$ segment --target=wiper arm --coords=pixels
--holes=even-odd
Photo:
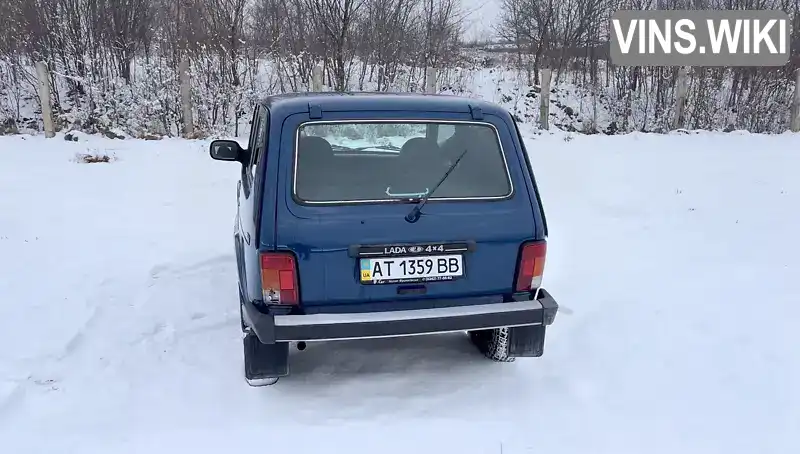
[[[406,221],[412,223],[418,220],[422,209],[430,197],[447,178],[455,168],[468,150],[466,148],[449,168],[435,186],[420,199],[414,207],[405,217]]]
[[[335,151],[344,151],[348,152],[361,151],[365,151],[373,149],[379,150],[396,151],[400,151],[401,148],[390,145],[375,145],[359,147],[348,147],[340,145],[332,145],[332,149]]]
[[[402,150],[398,147],[391,145],[371,145],[373,146],[368,146],[355,148],[355,150],[360,151],[364,151],[372,149],[382,150],[393,151],[398,151]]]

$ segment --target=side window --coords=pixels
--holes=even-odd
[[[264,108],[259,108],[258,121],[258,128],[255,132],[255,142],[251,159],[251,167],[257,166],[261,159],[261,158],[265,151],[267,130],[268,128],[268,118],[267,113]]]
[[[262,107],[258,107],[255,122],[257,126],[252,135],[253,143],[251,151],[249,171],[253,185],[253,189],[255,196],[255,206],[253,213],[255,225],[258,225],[261,212],[261,199],[263,196],[263,172],[259,172],[258,168],[262,159],[266,154],[266,149],[267,135],[269,127],[269,111]]]
[[[251,123],[251,128],[249,134],[248,149],[252,151],[255,147],[256,138],[257,136],[256,134],[260,129],[261,116],[259,115],[260,111],[260,106],[256,105],[254,109],[253,115]]]
[[[264,148],[266,137],[266,123],[265,112],[263,108],[257,105],[251,130],[249,147],[250,155],[250,168],[252,169],[259,161]]]
[[[245,198],[249,198],[252,191],[252,187],[256,175],[254,175],[254,167],[263,148],[263,143],[265,135],[263,132],[264,128],[264,122],[263,107],[256,105],[254,111],[249,137],[248,149],[249,155],[249,165],[242,167],[242,187]]]

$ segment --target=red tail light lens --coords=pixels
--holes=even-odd
[[[545,261],[546,253],[546,241],[538,241],[524,244],[520,256],[515,288],[517,292],[536,290],[541,284]]]
[[[261,253],[260,257],[261,269],[262,297],[265,304],[277,304],[298,305],[298,295],[297,275],[294,255],[290,253]]]

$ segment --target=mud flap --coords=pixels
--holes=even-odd
[[[244,348],[244,359],[245,377],[249,380],[259,380],[259,379],[280,377],[288,375],[289,371],[288,364],[288,350],[289,344],[284,342],[271,344],[265,344],[261,343],[255,334],[249,333],[244,336],[243,342]]]
[[[522,326],[509,328],[509,357],[541,357],[543,354],[546,326],[542,325],[534,325],[532,326]]]

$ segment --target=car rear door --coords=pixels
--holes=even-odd
[[[462,298],[512,294],[519,250],[523,242],[534,238],[536,227],[518,156],[515,150],[510,127],[502,118],[487,114],[483,121],[495,127],[503,149],[513,190],[511,197],[499,200],[430,201],[423,210],[424,214],[414,223],[405,219],[414,204],[381,203],[329,205],[309,205],[301,203],[293,197],[292,185],[295,138],[293,132],[303,122],[309,120],[307,114],[296,114],[286,120],[281,137],[281,157],[279,181],[276,243],[279,250],[290,250],[297,256],[301,304],[308,308],[408,300]],[[431,117],[468,122],[472,120],[468,113],[430,113]],[[353,113],[326,113],[326,120],[342,119]],[[377,273],[403,278],[374,282]],[[408,114],[396,113],[404,119]]]

